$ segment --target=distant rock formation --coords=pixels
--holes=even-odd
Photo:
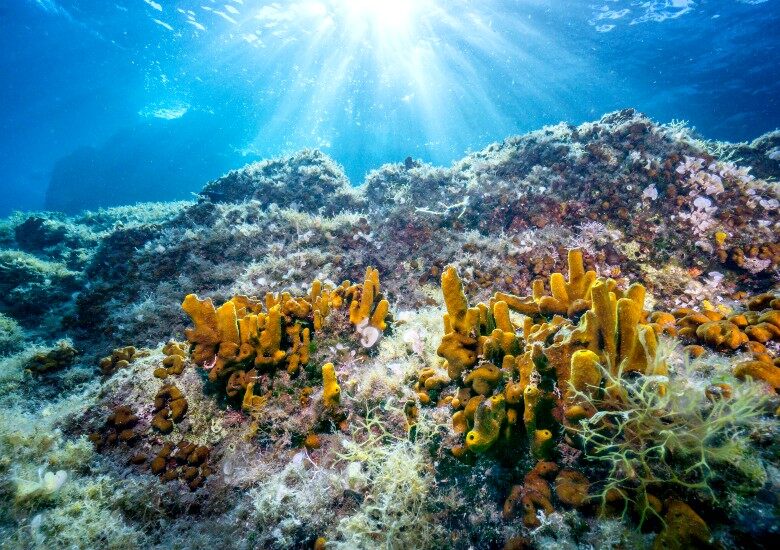
[[[756,177],[768,180],[780,181],[780,129],[767,133],[748,143],[747,142],[724,145],[725,151],[738,163],[751,166],[751,173]]]
[[[46,210],[75,213],[85,210],[143,202],[187,199],[201,188],[204,181],[215,178],[244,161],[228,144],[239,137],[237,129],[222,127],[216,115],[194,112],[175,120],[156,120],[120,131],[99,147],[84,147],[59,160],[53,170],[45,199]]]

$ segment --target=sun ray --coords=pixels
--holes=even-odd
[[[541,115],[560,113],[571,100],[572,91],[555,74],[560,70],[589,72],[589,61],[583,52],[573,53],[560,41],[552,41],[533,20],[517,17],[517,7],[535,0],[516,1],[511,8],[502,0],[297,0],[273,3],[245,0],[241,7],[228,13],[236,25],[219,22],[220,34],[209,38],[207,56],[193,55],[194,63],[201,63],[203,57],[214,61],[214,72],[234,73],[239,65],[248,85],[255,86],[259,117],[257,135],[250,148],[259,154],[270,155],[305,147],[332,149],[357,146],[366,147],[365,156],[377,157],[381,150],[422,154],[432,162],[448,162],[468,149],[536,124]],[[203,20],[210,33],[216,23]]]

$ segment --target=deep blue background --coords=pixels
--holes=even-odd
[[[561,2],[550,0],[427,1],[442,10],[416,23],[382,29],[337,20],[336,29],[319,35],[310,19],[290,19],[307,0],[277,3],[271,12],[284,16],[258,19],[259,8],[272,2],[252,0],[159,1],[161,11],[143,0],[0,0],[0,216],[16,209],[42,209],[50,180],[53,186],[49,207],[68,208],[186,197],[223,172],[260,157],[289,152],[304,147],[319,147],[343,164],[353,182],[359,183],[368,169],[409,156],[444,164],[492,141],[563,120],[577,124],[623,107],[634,107],[661,121],[686,119],[708,138],[745,141],[780,126],[779,1],[639,2],[621,0]],[[170,120],[149,115],[156,109],[187,108],[183,116]],[[415,40],[424,40],[430,56],[415,65]],[[595,20],[602,6],[627,13],[620,18]],[[661,22],[648,19],[648,4],[672,16]],[[262,47],[245,39],[256,28]],[[610,32],[598,32],[597,25],[615,24]],[[173,32],[152,19],[171,25]]]

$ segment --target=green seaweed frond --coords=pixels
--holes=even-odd
[[[391,403],[368,410],[365,417],[352,419],[352,435],[342,441],[343,450],[338,456],[340,461],[348,463],[346,470],[353,477],[362,477],[364,498],[358,510],[340,521],[338,528],[341,540],[336,547],[351,548],[425,548],[436,547],[436,542],[444,535],[433,518],[436,498],[434,474],[430,458],[431,449],[444,427],[422,414],[411,431],[397,429],[405,420],[404,409]]]
[[[611,375],[609,367],[601,367],[604,386],[577,393],[577,398],[589,402],[598,412],[572,429],[579,438],[587,459],[596,466],[606,469],[605,479],[596,496],[604,512],[609,499],[618,494],[622,496],[624,517],[631,508],[638,512],[640,526],[652,516],[658,516],[648,496],[673,489],[692,492],[715,501],[715,482],[721,474],[719,468],[752,467],[755,478],[755,462],[746,458],[750,451],[749,429],[766,413],[768,398],[758,385],[735,382],[732,396],[711,401],[706,398],[704,390],[693,383],[695,366],[686,358],[680,371],[669,376],[624,376],[621,371]]]

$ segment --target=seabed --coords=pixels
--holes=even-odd
[[[628,109],[576,127],[561,123],[490,146],[443,169],[410,159],[372,171],[361,186],[352,187],[340,166],[317,150],[255,163],[206,184],[196,201],[120,207],[68,216],[54,213],[18,213],[0,222],[0,543],[3,548],[667,548],[768,548],[778,543],[780,290],[779,132],[739,145],[704,140],[682,124],[660,125]]]

